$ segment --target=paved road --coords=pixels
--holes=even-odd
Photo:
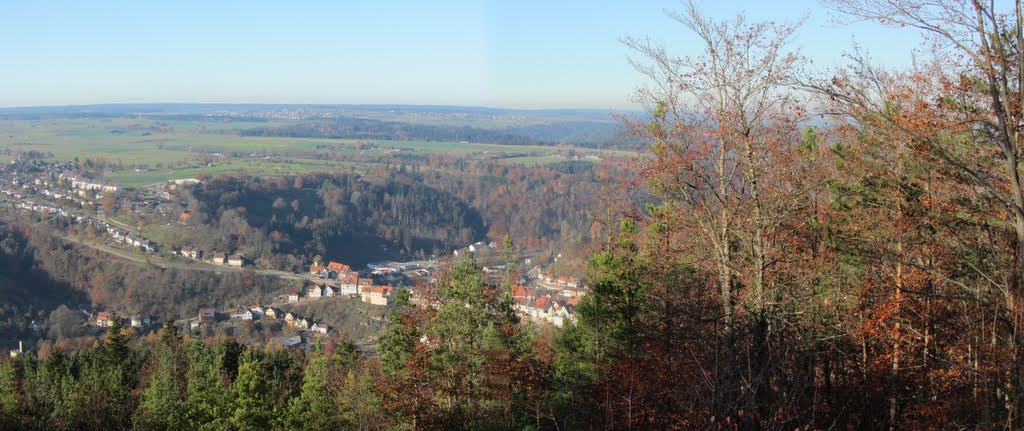
[[[310,281],[319,283],[332,282],[332,280],[315,279],[307,273],[296,274],[291,272],[265,269],[248,269],[217,265],[196,261],[172,262],[159,259],[151,259],[147,256],[143,256],[103,244],[96,244],[56,233],[54,235],[66,241],[87,247],[128,260],[142,264],[151,265],[167,269],[175,269],[205,271],[210,271],[218,273],[251,271],[259,275],[278,277],[284,279]]]

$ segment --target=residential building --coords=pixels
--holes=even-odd
[[[311,276],[319,278],[329,278],[330,274],[326,266],[314,264],[310,268],[310,272]]]
[[[330,272],[338,276],[346,274],[350,271],[350,266],[337,262],[332,261],[328,263],[327,268]]]
[[[363,302],[365,302],[376,305],[389,305],[393,299],[394,288],[390,286],[384,286],[372,285],[364,288],[360,288],[360,294]]]
[[[213,324],[216,320],[216,310],[212,308],[202,308],[199,312],[199,321],[204,324]]]
[[[301,336],[295,336],[291,337],[280,337],[272,339],[270,344],[274,347],[278,347],[282,348],[286,350],[298,349],[302,348],[302,341]]]
[[[107,327],[111,326],[114,318],[115,318],[112,313],[106,311],[97,313],[96,318],[96,324],[101,327]]]
[[[350,274],[340,279],[340,286],[339,286],[341,294],[354,295],[359,293],[358,286],[358,276],[355,274]]]
[[[296,290],[292,289],[287,292],[287,293],[288,302],[295,303],[293,302],[298,302],[299,298],[299,292]]]
[[[192,259],[200,259],[202,256],[202,251],[195,248],[191,246],[186,247],[182,248],[181,253],[182,256]]]
[[[374,279],[370,278],[358,278],[357,281],[357,289],[361,292],[363,288],[364,288],[375,285],[375,283]]]
[[[239,306],[233,311],[230,314],[231,319],[235,320],[250,321],[253,319],[253,315],[251,311],[244,307]]]
[[[307,298],[312,299],[318,299],[322,297],[323,289],[319,286],[314,284],[307,288]]]
[[[280,311],[275,309],[271,307],[267,307],[264,311],[264,315],[268,318],[273,319],[277,319],[280,315]]]
[[[227,257],[227,265],[234,267],[240,267],[239,268],[243,266],[245,260],[244,255],[239,254],[235,254]]]

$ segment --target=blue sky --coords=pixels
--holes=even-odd
[[[682,8],[676,0],[416,1],[168,1],[8,1],[0,14],[0,107],[19,106],[152,102],[439,104],[526,108],[580,107],[585,108],[630,108],[629,95],[645,79],[627,63],[628,50],[618,41],[623,36],[650,37],[678,55],[696,54],[700,47],[684,28],[663,14],[663,10]],[[707,16],[726,18],[744,10],[750,18],[780,20],[809,16],[795,43],[821,69],[839,64],[856,41],[878,62],[896,66],[909,64],[912,50],[921,45],[921,38],[908,30],[892,30],[865,23],[837,27],[815,0],[773,1],[704,1]]]

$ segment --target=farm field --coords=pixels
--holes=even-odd
[[[285,122],[205,121],[165,120],[158,117],[124,118],[47,119],[31,120],[0,120],[0,162],[8,162],[20,152],[37,151],[49,159],[64,161],[85,158],[99,159],[125,165],[125,169],[106,172],[106,178],[128,187],[139,187],[172,179],[194,177],[201,174],[291,175],[312,172],[329,172],[352,169],[353,162],[320,160],[312,157],[317,153],[342,153],[363,157],[359,171],[374,163],[364,159],[395,153],[418,155],[449,155],[474,159],[501,159],[509,163],[533,165],[559,162],[566,159],[557,154],[566,147],[515,145],[463,142],[446,142],[273,137],[238,137],[237,130],[254,127],[270,127],[289,124]],[[599,150],[588,149],[584,151],[610,156],[630,155],[627,151]],[[367,143],[375,144],[374,148],[366,148]],[[135,170],[140,164],[148,169]]]

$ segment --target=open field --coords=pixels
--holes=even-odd
[[[105,174],[105,178],[118,183],[126,187],[139,187],[164,182],[172,179],[193,178],[200,174],[209,175],[235,175],[243,173],[254,176],[287,175],[294,175],[312,172],[331,172],[345,170],[354,163],[347,162],[329,161],[306,159],[293,159],[286,161],[271,161],[256,159],[226,159],[222,162],[208,166],[184,168],[168,168],[139,172],[132,170],[109,172]]]
[[[201,174],[215,175],[220,174],[281,175],[349,170],[352,163],[311,159],[314,153],[341,153],[356,156],[373,157],[396,153],[418,156],[439,154],[482,159],[501,159],[507,162],[532,165],[558,162],[566,159],[557,156],[559,148],[547,146],[525,146],[460,142],[401,141],[382,140],[372,141],[376,148],[365,148],[366,140],[336,139],[313,139],[278,137],[240,137],[235,131],[243,128],[280,126],[286,122],[252,122],[230,121],[224,122],[165,120],[155,117],[126,118],[43,119],[39,120],[0,120],[0,152],[16,152],[37,151],[54,160],[73,160],[77,158],[101,159],[125,165],[125,170],[106,172],[106,177],[127,187],[138,187],[178,178],[189,178]],[[629,155],[628,151],[584,150],[609,156]],[[0,154],[0,162],[7,163],[14,155]],[[146,165],[149,170],[135,171],[135,165]],[[229,154],[246,156],[228,158]]]

